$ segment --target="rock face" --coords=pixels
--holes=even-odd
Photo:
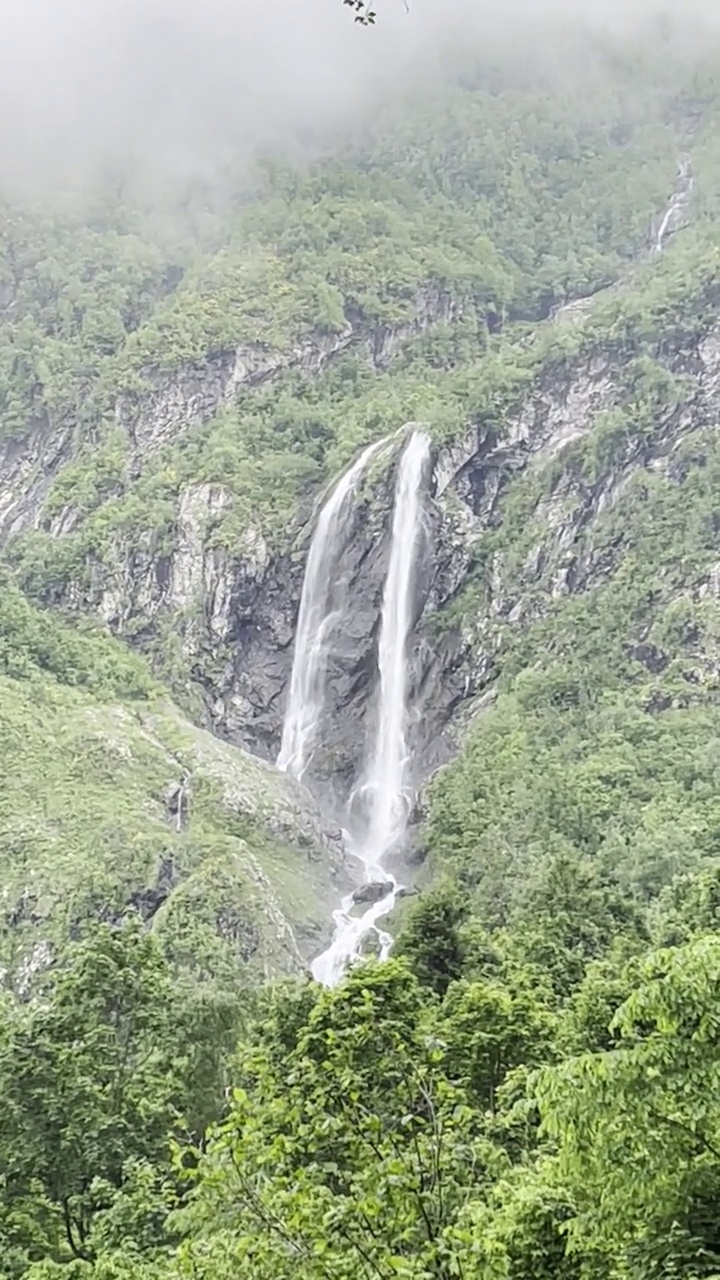
[[[0,442],[0,538],[3,542],[26,529],[35,527],[40,520],[44,502],[56,474],[72,457],[72,422],[64,421],[54,424],[43,416],[30,423],[27,432],[22,439],[6,438]]]
[[[44,592],[47,602],[97,614],[119,635],[153,653],[173,650],[166,667],[180,668],[193,688],[193,710],[209,726],[271,759],[276,754],[283,695],[291,668],[293,631],[300,593],[310,511],[288,514],[288,539],[270,549],[263,529],[247,518],[235,524],[231,541],[217,539],[218,528],[233,511],[233,495],[222,483],[190,481],[180,488],[162,534],[150,518],[142,522],[143,497],[139,497],[131,532],[126,518],[89,524],[86,512],[70,501],[46,503],[54,484],[79,462],[75,423],[43,419],[31,424],[22,439],[0,440],[0,549],[38,531],[57,542],[77,545],[78,569]],[[137,386],[118,395],[113,406],[119,459],[106,501],[112,506],[122,495],[141,493],[146,474],[182,440],[189,439],[243,392],[263,385],[289,369],[312,377],[349,348],[379,369],[384,368],[407,340],[421,335],[439,321],[456,319],[460,308],[443,289],[426,288],[416,296],[414,319],[401,325],[368,330],[360,318],[349,318],[343,331],[333,336],[310,333],[289,350],[277,351],[250,345],[212,355],[201,365],[185,365],[170,373],[146,370]]]
[[[641,472],[670,474],[675,447],[688,431],[716,421],[720,405],[720,329],[712,329],[693,347],[667,356],[662,363],[676,378],[687,380],[680,402],[660,411],[651,439],[629,441],[597,475],[577,463],[585,444],[626,398],[625,359],[596,356],[577,362],[570,372],[550,373],[540,381],[504,425],[501,437],[491,429],[470,427],[464,438],[436,452],[433,484],[426,497],[426,527],[417,592],[412,658],[413,748],[418,782],[447,760],[478,697],[487,695],[502,664],[503,636],[537,618],[556,596],[583,590],[612,569],[612,554],[593,552],[592,528],[622,497],[631,478]],[[379,608],[386,569],[394,478],[394,460],[381,474],[370,472],[356,503],[352,531],[339,571],[345,579],[350,606],[336,632],[328,668],[328,696],[321,739],[310,773],[316,786],[338,779],[344,792],[361,767],[359,748],[373,710]],[[233,654],[216,707],[219,725],[230,737],[271,758],[277,747],[291,660],[291,639],[300,596],[307,528],[293,553],[272,557],[256,590],[246,595],[246,609],[233,634]],[[489,551],[492,534],[507,521],[508,499],[522,483],[526,495],[525,534],[532,533],[521,564],[512,564],[513,554]],[[473,601],[472,582],[482,583],[482,600]]]

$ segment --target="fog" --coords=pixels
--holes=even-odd
[[[475,42],[480,46],[528,40],[529,25],[575,18],[618,32],[663,11],[684,21],[709,19],[716,1],[674,0],[663,5],[647,0],[503,0],[407,0],[376,0],[377,24],[369,29],[358,26],[341,0],[3,0],[0,42],[0,182],[4,186],[30,181],[50,183],[91,179],[107,168],[152,178],[170,176],[207,178],[268,148],[316,147],[355,120],[380,112],[388,91],[437,76],[443,48]]]

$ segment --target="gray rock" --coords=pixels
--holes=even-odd
[[[373,905],[380,901],[392,891],[393,887],[392,881],[372,881],[362,885],[355,889],[352,895],[353,902],[357,905]]]

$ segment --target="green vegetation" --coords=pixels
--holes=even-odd
[[[8,298],[0,333],[0,431],[20,435],[45,414],[61,423],[71,413],[88,441],[80,478],[60,477],[48,503],[48,515],[69,501],[85,518],[77,530],[42,546],[46,578],[58,585],[81,581],[97,561],[106,571],[114,532],[131,542],[142,522],[165,527],[182,485],[199,476],[221,477],[243,514],[277,535],[291,506],[307,488],[327,478],[359,447],[420,407],[446,433],[460,430],[474,407],[463,379],[478,377],[478,361],[487,349],[504,351],[496,329],[537,319],[576,293],[592,293],[617,278],[646,246],[650,225],[672,190],[679,152],[689,144],[688,121],[714,111],[711,75],[699,68],[694,77],[663,48],[625,60],[611,49],[576,46],[570,37],[557,87],[543,75],[481,62],[466,69],[464,86],[389,105],[354,147],[303,172],[268,164],[255,201],[204,218],[195,210],[169,235],[164,224],[100,201],[87,227],[87,212],[6,210],[3,267]],[[110,422],[118,393],[128,397],[181,367],[197,372],[206,360],[244,346],[252,362],[286,362],[307,340],[350,343],[349,353],[318,380],[291,372],[257,393],[245,388],[194,431],[195,412],[179,412],[169,437],[140,460],[141,476],[129,484],[123,453]],[[411,344],[391,376],[367,357],[394,331],[410,336],[419,311],[435,329]]]
[[[54,613],[42,612],[30,604],[8,573],[4,572],[0,581],[0,673],[13,679],[34,682],[49,674],[61,685],[82,688],[101,697],[145,698],[158,689],[142,660],[113,638],[87,624],[83,632],[71,626]]]
[[[33,1258],[68,1256],[86,1260],[131,1236],[137,1245],[152,1248],[164,1238],[163,1220],[176,1198],[169,1141],[200,1134],[215,1114],[242,1009],[237,1001],[203,998],[199,990],[175,980],[155,939],[132,922],[121,929],[100,926],[88,940],[71,945],[64,968],[51,972],[42,989],[42,998],[29,1006],[6,1006],[0,1046],[0,1075],[3,1104],[3,1198],[0,1220],[3,1275],[22,1275]]]
[[[4,209],[0,274],[0,449],[17,486],[16,453],[46,435],[61,452],[31,525],[8,541],[0,591],[0,966],[0,1276],[5,1280],[701,1280],[720,1275],[720,1055],[720,880],[717,398],[700,395],[698,344],[716,323],[720,294],[716,50],[689,64],[662,27],[640,50],[567,33],[555,67],[466,56],[460,84],[388,105],[351,147],[303,169],[267,163],[252,199],[213,210],[196,191],[183,223],[162,224],[106,195],[92,208]],[[212,486],[193,535],[204,550],[230,558],[249,529],[272,549],[291,537],[294,511],[362,445],[412,418],[430,422],[437,441],[451,442],[473,421],[497,443],[522,404],[562,398],[591,368],[601,368],[607,395],[576,437],[506,479],[496,517],[474,540],[471,568],[436,629],[461,635],[473,662],[490,661],[492,691],[426,798],[424,892],[407,908],[392,960],[359,966],[332,992],[299,977],[328,913],[332,860],[301,797],[271,769],[185,720],[158,681],[201,685],[224,656],[193,593],[155,614],[146,602],[181,542],[180,504],[192,486]],[[693,161],[692,223],[655,259],[645,253],[683,154]],[[123,635],[154,658],[150,663],[87,618],[120,596]],[[594,299],[578,323],[554,309],[580,294]],[[186,645],[189,613],[196,609],[197,650]],[[557,530],[573,528],[571,558]]]
[[[3,1128],[3,1161],[11,1176],[0,1219],[6,1276],[44,1277],[303,1277],[402,1276],[409,1280],[511,1277],[698,1277],[714,1275],[720,1258],[713,1205],[720,1169],[717,1147],[717,935],[696,919],[687,943],[656,950],[646,941],[589,962],[561,1003],[521,955],[522,934],[500,952],[465,931],[466,971],[439,996],[413,974],[416,955],[356,970],[334,993],[303,986],[271,992],[255,1015],[235,1064],[229,1051],[243,1019],[241,1006],[191,1007],[147,934],[103,929],[68,952],[39,1005],[9,1011],[0,1052],[0,1085],[12,1122]],[[591,900],[575,902],[575,920],[602,914]],[[224,1113],[200,1147],[195,1134],[222,1109]],[[221,1087],[229,1070],[237,1084],[225,1107]],[[686,923],[697,882],[684,895]],[[427,897],[420,908],[429,922],[435,903]]]
[[[591,581],[583,593],[550,595],[547,579],[528,583],[525,605],[532,613],[522,630],[506,621],[489,625],[480,577],[452,607],[471,629],[475,610],[480,645],[492,644],[503,656],[496,700],[471,727],[461,758],[435,784],[428,834],[430,848],[477,889],[477,911],[498,918],[536,861],[561,850],[588,857],[646,900],[674,871],[693,870],[715,854],[715,748],[719,733],[716,666],[717,600],[707,584],[715,571],[718,468],[720,463],[714,432],[700,429],[684,433],[674,475],[635,471],[615,502],[577,539],[575,563],[587,563]],[[528,548],[542,546],[548,530],[532,509],[553,475],[523,478],[508,495],[508,520],[481,550],[485,564],[491,556],[508,600],[516,599]],[[564,499],[568,521],[582,502],[584,488]],[[583,440],[578,460],[596,456],[597,437]]]
[[[323,924],[331,886],[331,855],[323,846],[313,817],[268,767],[185,721],[148,676],[141,659],[104,634],[74,631],[54,613],[40,614],[8,581],[0,601],[0,844],[3,854],[0,956],[4,987],[26,997],[35,978],[94,919],[119,922],[129,913],[140,915],[156,934],[179,971],[219,990],[302,969],[301,950]]]

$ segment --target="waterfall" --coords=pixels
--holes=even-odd
[[[363,780],[351,798],[362,802],[366,814],[361,835],[349,838],[349,851],[363,863],[366,881],[386,885],[386,891],[358,919],[351,916],[355,896],[350,893],[334,916],[336,931],[331,947],[313,963],[313,977],[330,987],[339,981],[348,963],[358,957],[363,940],[373,929],[378,935],[382,959],[388,954],[392,939],[377,928],[377,922],[393,908],[400,886],[383,868],[383,859],[405,832],[409,808],[407,789],[407,643],[413,619],[413,592],[418,544],[422,526],[422,484],[430,452],[428,437],[416,431],[411,437],[398,464],[389,563],[383,597],[378,660],[379,670],[378,708],[373,742]]]
[[[663,249],[665,240],[671,223],[674,219],[680,203],[678,197],[674,194],[666,209],[656,235],[655,243],[653,247],[653,252],[657,254],[661,253]]]
[[[304,577],[295,644],[289,699],[284,721],[281,746],[277,761],[278,768],[301,780],[308,765],[324,705],[324,680],[330,637],[338,619],[338,611],[333,608],[332,591],[335,573],[349,514],[349,501],[367,464],[386,442],[382,440],[367,447],[335,484],[321,510],[312,539]]]
[[[389,566],[384,592],[379,645],[379,703],[375,741],[363,790],[370,804],[370,815],[364,847],[364,861],[376,865],[403,834],[407,820],[406,771],[408,761],[405,735],[407,716],[407,640],[411,628],[415,563],[421,524],[421,487],[429,455],[429,442],[422,433],[414,433],[405,449],[398,469]]]
[[[694,183],[691,165],[689,158],[682,157],[679,164],[676,187],[670,199],[660,223],[652,250],[655,255],[662,253],[666,239],[669,233],[679,229],[679,220],[689,203],[694,187]]]

